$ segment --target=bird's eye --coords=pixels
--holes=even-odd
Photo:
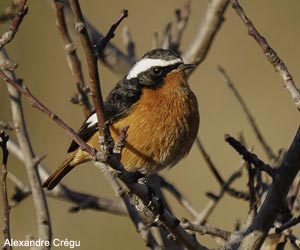
[[[160,67],[154,67],[152,70],[152,75],[157,76],[158,76],[162,75],[163,71]]]

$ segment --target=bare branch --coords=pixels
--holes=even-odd
[[[228,135],[225,135],[225,139],[237,152],[243,156],[243,160],[244,158],[247,162],[251,163],[260,170],[265,172],[271,176],[272,177],[274,177],[275,173],[275,169],[274,169],[270,166],[262,161],[254,154],[250,152],[238,141],[232,137]]]
[[[7,141],[9,140],[9,136],[7,135],[2,131],[0,131],[0,146],[2,149],[3,156],[2,160],[1,177],[2,194],[3,202],[3,230],[4,240],[9,240],[11,239],[10,234],[10,210],[11,208],[8,201],[7,181],[7,164],[9,153],[8,149],[7,148]],[[5,250],[12,250],[12,248],[10,244],[2,248]]]
[[[15,130],[16,128],[14,124],[12,122],[0,121],[0,130]]]
[[[76,97],[78,102],[82,108],[85,117],[89,116],[92,110],[87,93],[85,90],[86,88],[84,81],[81,67],[81,63],[78,57],[76,52],[76,48],[70,37],[65,19],[64,8],[64,3],[58,0],[54,0],[55,4],[56,22],[57,27],[60,34],[61,40],[66,53],[67,62],[76,81],[78,90]]]
[[[219,195],[213,195],[213,197],[210,201],[202,211],[197,217],[193,224],[196,224],[203,225],[208,219],[209,217],[215,209],[226,192],[226,191],[231,184],[238,178],[241,176],[241,172],[244,167],[245,161],[243,160],[238,167],[238,169],[232,173],[232,174],[225,182],[218,194]]]
[[[74,206],[70,208],[72,212],[76,212],[82,209],[91,209],[97,211],[101,211],[110,213],[118,215],[127,215],[127,212],[125,208],[119,200],[113,200],[88,194],[75,191],[66,186],[59,182],[58,187],[50,191],[47,191],[45,194],[50,197],[68,202],[73,203]],[[23,199],[31,195],[31,190],[23,184],[14,178],[14,176],[9,173],[8,177],[16,184],[20,192],[18,196],[18,200],[16,200],[14,206],[18,203],[20,198]],[[21,161],[23,162],[24,158],[23,154],[20,149],[19,145],[12,139],[10,139],[7,145],[10,152]],[[45,166],[40,163],[37,167],[42,181],[46,180],[49,176]]]
[[[117,29],[121,22],[127,17],[128,17],[128,10],[124,9],[123,9],[120,16],[110,28],[108,32],[103,38],[100,43],[99,42],[96,46],[96,49],[98,54],[101,54],[104,49],[112,38],[114,38],[116,29]]]
[[[199,137],[197,137],[196,140],[196,144],[203,157],[207,164],[207,165],[214,176],[218,182],[221,187],[225,186],[225,182],[223,178],[217,169],[215,165],[212,161],[204,146]],[[246,200],[250,199],[249,198],[249,194],[246,193],[241,191],[238,191],[228,186],[227,187],[226,192],[230,195],[234,197]]]
[[[241,242],[239,249],[248,250],[259,250],[269,230],[273,224],[279,213],[285,201],[286,197],[295,177],[300,169],[300,130],[299,128],[292,143],[282,163],[278,169],[275,177],[267,195],[257,215],[254,219],[253,222],[242,236],[242,238],[238,239],[236,243]]]
[[[238,15],[246,26],[248,31],[248,34],[254,38],[258,44],[262,49],[264,53],[267,58],[271,63],[282,78],[284,82],[286,88],[289,92],[292,97],[295,105],[299,111],[300,109],[300,94],[299,90],[296,85],[291,74],[289,73],[288,69],[284,63],[274,50],[270,46],[264,37],[260,35],[260,34],[255,27],[249,18],[245,14],[243,9],[240,5],[237,0],[231,0],[232,6],[235,10]]]
[[[78,0],[70,0],[71,9],[72,9],[74,16],[76,30],[80,33],[79,34],[83,48],[85,52],[88,67],[88,71],[90,79],[91,93],[90,93],[93,100],[94,105],[98,120],[99,138],[102,138],[104,145],[106,142],[106,136],[104,132],[104,125],[106,121],[104,111],[104,107],[102,94],[100,86],[100,81],[97,64],[97,59],[91,42],[88,33],[81,10],[80,5]]]
[[[185,0],[183,5],[181,9],[177,9],[175,12],[176,16],[175,31],[173,35],[171,36],[171,40],[169,48],[170,49],[174,51],[179,51],[179,47],[181,43],[182,38],[190,16],[191,10],[191,0]]]
[[[229,2],[229,0],[210,0],[204,18],[199,26],[198,31],[190,45],[183,55],[183,58],[186,63],[190,63],[198,65],[204,60],[215,37],[217,33],[220,28],[224,18],[223,16]],[[190,74],[194,69],[189,72]]]
[[[295,225],[300,223],[300,215],[286,222],[279,227],[275,228],[275,233],[280,233],[287,229],[291,228],[291,227],[295,226]]]
[[[152,249],[156,249],[158,250],[162,249],[158,244],[148,227],[145,224],[140,217],[137,210],[136,209],[132,204],[128,195],[123,189],[114,176],[109,173],[106,173],[105,176],[114,191],[117,196],[120,196],[124,203],[128,212],[130,218],[141,237],[144,241],[146,245]]]
[[[24,155],[25,166],[29,181],[32,192],[32,195],[36,211],[37,220],[38,228],[38,237],[43,240],[51,241],[52,236],[49,213],[47,203],[43,192],[41,186],[41,182],[40,177],[38,173],[37,167],[37,163],[35,160],[35,155],[30,141],[25,122],[20,93],[18,90],[26,91],[19,84],[15,79],[15,77],[13,73],[9,71],[4,72],[0,69],[0,75],[7,83],[10,82],[14,84],[12,87],[9,83],[7,86],[10,98],[12,112],[13,122],[19,128],[15,131],[21,150]],[[8,60],[7,56],[2,48],[0,52],[0,62],[2,59]],[[44,246],[40,249],[48,249],[51,247]]]
[[[3,34],[0,38],[0,50],[7,44],[12,41],[12,40],[17,32],[19,27],[22,22],[25,15],[27,14],[28,8],[26,4],[26,2],[28,1],[24,0],[19,4],[20,8],[17,14],[13,19],[10,26],[8,31]]]
[[[0,23],[12,20],[15,16],[19,8],[18,8],[21,1],[23,1],[24,0],[20,0],[18,1],[13,1],[8,5],[1,10],[0,17]]]
[[[277,158],[276,157],[272,149],[265,139],[256,122],[254,117],[251,113],[247,105],[235,86],[234,84],[225,70],[225,69],[218,65],[218,69],[224,78],[226,83],[237,99],[243,110],[251,126],[254,131],[257,138],[261,144],[269,159],[273,160]]]
[[[231,234],[229,231],[223,230],[212,226],[192,224],[188,220],[184,220],[182,223],[182,226],[186,229],[198,232],[202,234],[203,235],[207,234],[208,235],[214,236],[222,239],[226,241],[230,238]]]
[[[178,190],[173,184],[169,182],[164,178],[158,175],[160,182],[162,188],[164,188],[170,192],[177,200],[188,212],[195,217],[196,217],[200,214],[200,210],[193,204],[192,203],[189,199]]]
[[[122,36],[123,34],[123,42],[125,46],[127,49],[127,54],[128,58],[132,61],[133,64],[136,60],[135,43],[134,43],[129,30],[128,26],[125,26],[123,29]]]

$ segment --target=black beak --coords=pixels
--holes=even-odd
[[[197,66],[193,64],[180,64],[177,68],[178,71],[183,71],[194,68]]]

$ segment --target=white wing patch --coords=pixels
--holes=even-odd
[[[135,64],[131,70],[129,72],[126,78],[127,78],[128,81],[129,79],[137,77],[141,72],[144,72],[154,66],[162,67],[172,65],[178,63],[183,63],[183,61],[179,58],[171,60],[156,59],[148,58],[143,58]]]
[[[93,126],[98,123],[97,116],[97,114],[95,113],[91,115],[86,121],[87,124],[89,125],[87,126],[88,128]]]

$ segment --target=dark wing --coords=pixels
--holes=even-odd
[[[80,137],[82,139],[85,141],[87,141],[98,129],[98,125],[95,111],[93,111],[90,115],[84,122],[81,126],[77,133]],[[69,153],[72,152],[78,148],[78,144],[73,140],[67,152]],[[96,118],[92,120],[93,117],[95,117]]]
[[[107,120],[111,123],[113,123],[125,116],[130,112],[132,106],[139,100],[142,93],[142,88],[139,83],[137,77],[129,81],[125,79],[121,80],[108,95],[105,102],[105,112]]]
[[[139,99],[142,94],[142,90],[140,85],[137,79],[131,79],[130,81],[123,79],[118,83],[108,95],[104,104],[104,111],[108,122],[112,124],[128,114],[130,112],[131,108]],[[77,133],[86,142],[94,133],[98,131],[98,126],[96,113],[94,111],[85,121],[80,128]],[[68,150],[68,153],[72,152],[78,148],[78,144],[74,141],[72,141],[70,146]]]

